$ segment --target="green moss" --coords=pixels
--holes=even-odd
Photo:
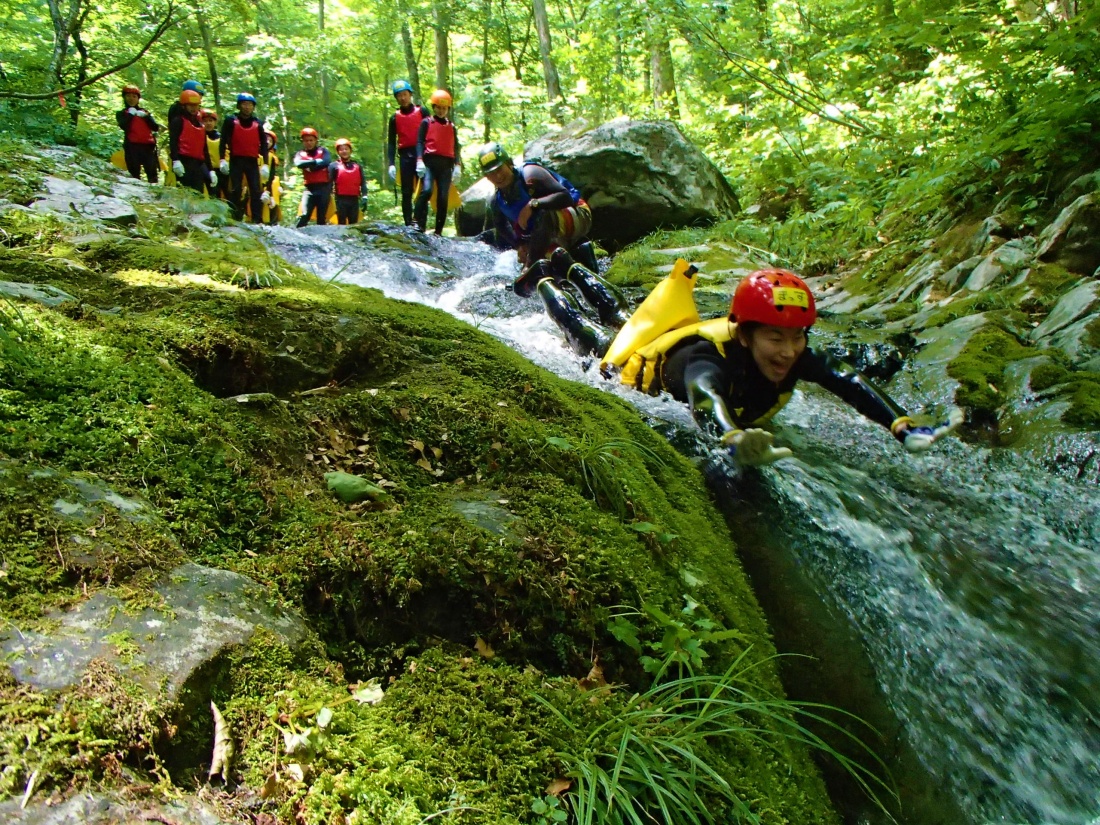
[[[997,386],[1001,383],[1005,368],[1008,363],[1033,355],[1033,350],[1019,343],[1015,337],[999,327],[987,326],[972,336],[963,350],[949,365],[948,374],[959,381],[961,385],[956,395],[957,403],[970,408],[973,414],[986,419],[995,419],[997,410],[1005,403]]]
[[[122,781],[124,769],[142,767],[155,773],[160,768],[154,747],[162,733],[163,709],[138,686],[98,660],[91,663],[79,686],[59,693],[45,693],[14,683],[7,674],[0,675],[0,762],[5,766],[0,775],[0,796],[22,796],[34,774],[34,787],[39,794],[66,792],[98,780]]]

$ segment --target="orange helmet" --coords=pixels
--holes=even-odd
[[[201,104],[202,96],[197,91],[191,90],[184,90],[180,92],[179,101],[182,104]]]
[[[136,94],[140,97],[141,93],[141,89],[135,85],[131,84],[126,84],[128,85],[123,86],[121,92],[124,95],[131,93]]]
[[[217,121],[217,115],[215,111],[207,109],[200,109],[198,113],[199,120],[212,120]]]
[[[441,89],[437,89],[430,95],[430,103],[433,105],[439,105],[449,107],[452,105],[452,96],[445,90]]]
[[[313,127],[307,127],[302,129],[300,133],[300,137],[303,138],[310,136],[315,138],[319,138],[319,134]]]
[[[276,143],[278,138],[276,133],[273,129],[269,127],[265,127],[264,132],[269,136],[271,140],[272,146]]]
[[[352,146],[351,142],[347,138],[341,138],[336,140],[334,146],[335,148],[339,148],[340,146],[345,145],[349,147],[349,150]]]
[[[813,294],[801,278],[788,270],[778,269],[768,269],[755,272],[746,277],[737,287],[731,304],[730,319],[738,323],[753,322],[774,326],[798,328],[809,328],[816,321],[816,307]]]

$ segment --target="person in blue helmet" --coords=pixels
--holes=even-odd
[[[239,93],[236,98],[238,113],[229,116],[223,121],[219,155],[222,159],[219,165],[220,171],[228,176],[228,191],[238,220],[243,220],[245,212],[243,198],[243,185],[247,182],[252,224],[262,222],[263,206],[262,195],[270,174],[270,166],[259,161],[268,154],[268,139],[262,119],[255,115],[256,99],[251,93]]]
[[[421,121],[431,117],[431,113],[423,106],[414,105],[412,85],[407,81],[399,80],[392,85],[392,92],[398,104],[398,109],[389,120],[387,154],[389,167],[388,171],[390,179],[396,182],[400,170],[401,203],[404,226],[414,226],[413,195],[416,176],[417,144]]]

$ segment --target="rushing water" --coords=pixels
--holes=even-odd
[[[898,818],[907,823],[1030,823],[1048,825],[1100,825],[1100,490],[1095,486],[1054,476],[1013,451],[973,447],[951,438],[923,457],[908,456],[885,432],[815,387],[799,393],[780,417],[779,440],[795,449],[796,458],[740,477],[708,448],[684,407],[666,398],[652,399],[603,380],[570,352],[537,301],[522,301],[502,288],[518,273],[515,255],[468,242],[407,236],[419,253],[398,254],[360,234],[323,228],[307,231],[265,229],[281,253],[328,279],[381,289],[391,297],[431,304],[473,323],[558,375],[627,397],[677,443],[706,457],[716,497],[725,504],[781,644],[804,645],[823,661],[801,678],[823,681],[818,692],[804,683],[793,692],[825,699],[865,715],[895,741],[886,753],[908,806]],[[866,822],[866,811],[851,816]]]

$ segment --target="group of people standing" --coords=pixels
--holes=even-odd
[[[203,194],[228,200],[233,206],[236,219],[258,223],[279,224],[281,217],[276,133],[256,114],[256,98],[248,92],[236,95],[236,113],[226,116],[219,132],[217,112],[202,108],[204,89],[198,81],[187,80],[167,113],[169,141],[168,156],[176,182]],[[301,131],[302,146],[293,163],[302,173],[306,184],[298,226],[306,224],[315,210],[319,224],[328,220],[329,195],[334,195],[338,223],[355,223],[366,206],[367,184],[363,168],[351,159],[352,143],[345,138],[336,141],[337,159],[333,161],[327,149],[318,146],[318,132],[308,127]],[[143,171],[150,183],[158,183],[160,167],[156,138],[161,128],[150,111],[141,105],[141,89],[129,84],[122,89],[124,108],[116,114],[116,122],[124,134],[123,155],[128,174],[139,179]]]

